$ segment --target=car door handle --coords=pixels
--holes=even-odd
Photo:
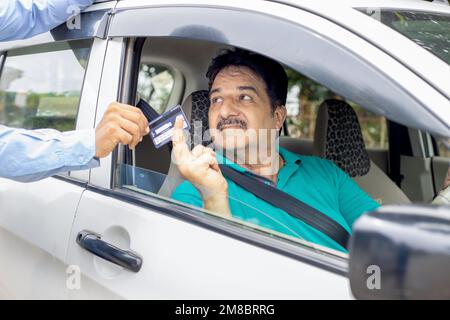
[[[101,239],[101,237],[99,234],[86,230],[84,230],[79,232],[77,236],[76,241],[81,247],[97,256],[117,265],[121,266],[129,270],[137,273],[141,269],[143,261],[142,257],[136,253],[132,251],[126,250],[121,249]]]

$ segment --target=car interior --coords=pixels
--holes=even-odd
[[[430,202],[439,190],[449,164],[448,157],[439,157],[437,144],[433,136],[427,135],[429,143],[426,147],[435,151],[430,154],[420,154],[418,138],[422,139],[426,134],[373,114],[376,118],[387,126],[387,148],[367,147],[358,117],[353,104],[341,97],[331,94],[330,97],[321,101],[316,111],[313,138],[309,139],[291,135],[286,124],[280,139],[280,146],[298,154],[318,156],[333,161],[353,178],[355,182],[375,200],[382,204],[406,204],[412,202]],[[200,121],[203,125],[203,129],[207,128],[207,117],[209,104],[207,79],[205,75],[210,60],[231,46],[204,41],[165,37],[146,38],[142,48],[140,59],[140,69],[135,100],[144,99],[161,114],[179,103],[192,125],[190,130],[192,146],[200,141],[195,134],[194,123]],[[168,198],[182,179],[175,166],[171,164],[171,148],[169,144],[159,149],[155,148],[149,136],[145,136],[142,143],[137,146],[127,164],[146,172],[137,179],[122,184],[132,184],[136,187]],[[154,71],[153,77],[162,77],[152,84],[152,93],[148,91],[149,80],[142,76],[142,70]],[[152,99],[152,94],[157,95],[157,90],[166,90],[165,100]]]

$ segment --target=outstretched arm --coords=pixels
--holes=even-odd
[[[69,19],[75,10],[82,10],[93,3],[94,0],[2,0],[0,3],[0,41],[5,41],[29,38],[35,35],[46,32],[63,23]]]

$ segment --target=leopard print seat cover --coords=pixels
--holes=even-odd
[[[367,174],[370,168],[370,159],[365,146],[360,125],[356,114],[352,107],[345,101],[333,99],[328,99],[323,102],[319,108],[327,107],[328,119],[326,131],[326,136],[325,157],[332,161],[344,171],[352,177],[361,176]]]
[[[200,90],[192,93],[191,124],[190,132],[191,138],[191,148],[201,143],[205,146],[208,146],[211,142],[210,138],[205,136],[205,131],[209,128],[208,123],[208,111],[210,103],[209,96],[209,92],[206,90]]]

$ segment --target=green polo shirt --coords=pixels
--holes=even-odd
[[[278,149],[286,164],[279,171],[276,187],[281,190],[306,203],[325,214],[340,224],[350,233],[353,224],[364,212],[376,209],[380,205],[372,199],[343,171],[332,162],[318,157],[295,154],[283,148]],[[241,220],[296,237],[334,249],[345,252],[346,250],[326,235],[280,209],[266,202],[227,179],[228,183],[229,201],[232,216]],[[203,202],[197,189],[188,181],[183,181],[172,194],[172,198],[194,206],[203,207]],[[251,175],[250,171],[234,163],[216,152],[218,162],[229,166],[236,170]]]

